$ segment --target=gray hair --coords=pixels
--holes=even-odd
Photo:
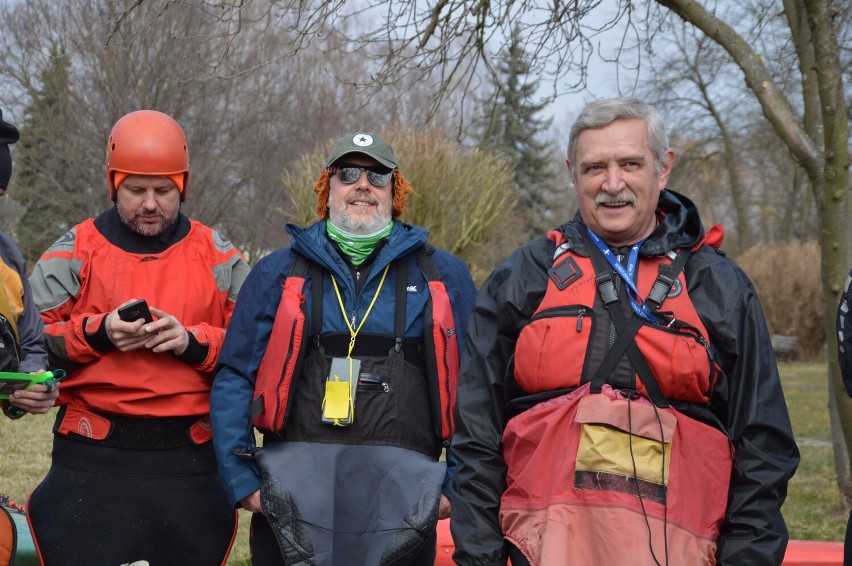
[[[576,183],[577,177],[576,164],[577,140],[581,132],[585,130],[601,128],[618,119],[642,119],[646,125],[649,144],[655,160],[655,169],[657,173],[662,172],[665,164],[664,160],[666,151],[669,147],[664,124],[662,118],[654,107],[637,98],[625,97],[613,97],[595,100],[584,107],[580,114],[572,126],[569,137],[567,156],[571,164],[571,172],[572,180]]]

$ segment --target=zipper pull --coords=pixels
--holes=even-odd
[[[583,323],[583,319],[586,312],[586,309],[581,309],[578,313],[576,329],[577,332],[581,332]]]
[[[708,354],[711,359],[715,362],[716,358],[713,349],[709,343],[702,334],[698,334],[698,342],[704,347]]]

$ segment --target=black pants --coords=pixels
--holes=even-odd
[[[509,550],[509,558],[511,561],[512,566],[531,566],[530,563],[520,550],[515,546],[510,543],[508,544]]]
[[[159,450],[124,449],[90,444],[56,435],[54,442],[52,465],[46,477],[33,493],[28,503],[28,513],[36,543],[46,566],[115,565],[146,559],[153,566],[220,566],[228,556],[236,529],[236,514],[219,483],[212,443]]]
[[[250,538],[251,558],[252,566],[286,566],[284,562],[272,529],[267,520],[263,515],[255,513],[252,517]],[[414,559],[405,566],[433,566],[436,558],[437,533],[435,532]]]

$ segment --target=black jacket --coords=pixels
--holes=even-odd
[[[840,373],[848,395],[852,398],[852,310],[852,271],[851,269],[845,283],[843,293],[838,308],[836,326],[838,341],[838,349]]]
[[[718,565],[780,565],[789,537],[780,509],[799,460],[766,323],[755,290],[745,273],[724,253],[705,245],[691,256],[684,270],[689,295],[709,334],[719,364],[725,375],[717,385],[709,407],[729,434],[736,452],[726,516],[717,550]],[[454,480],[451,529],[456,546],[454,558],[461,565],[505,565],[506,553],[497,515],[505,486],[506,467],[500,442],[507,419],[507,403],[524,395],[513,378],[514,347],[519,333],[530,319],[544,295],[556,246],[542,237],[517,250],[492,273],[480,289],[467,332],[458,391],[457,428],[452,447],[459,463]],[[658,207],[659,226],[640,248],[641,256],[657,256],[675,248],[694,247],[705,235],[696,207],[687,198],[668,190],[662,193]],[[588,255],[579,215],[561,227],[572,249],[580,255]]]

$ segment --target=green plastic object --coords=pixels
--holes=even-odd
[[[41,374],[33,374],[13,372],[0,372],[0,399],[8,399],[10,394],[16,390],[22,389],[26,389],[33,385],[43,383],[47,384],[49,391],[57,384],[66,377],[66,371],[59,369],[51,371],[48,371]]]

